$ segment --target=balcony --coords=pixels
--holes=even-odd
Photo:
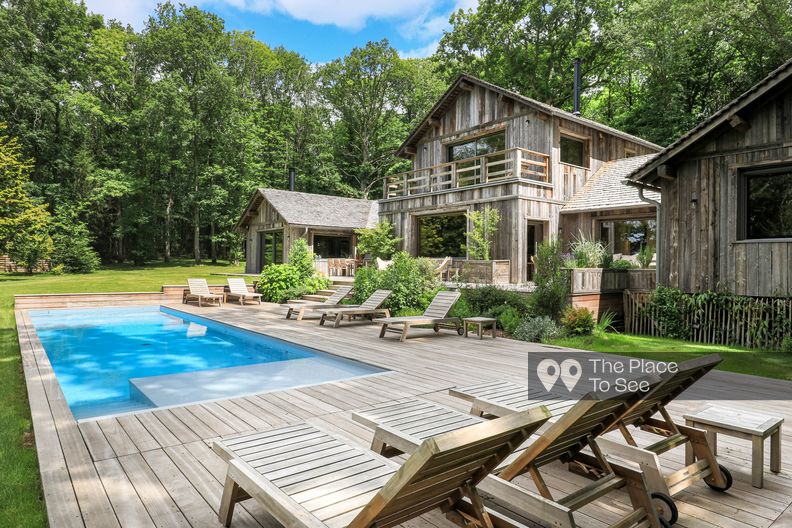
[[[550,184],[549,155],[521,148],[512,148],[488,154],[388,176],[385,181],[383,195],[385,199],[417,195],[440,191],[444,191],[516,178]]]

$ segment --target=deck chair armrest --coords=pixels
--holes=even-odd
[[[548,525],[560,528],[576,528],[572,511],[556,502],[546,499],[540,495],[520,487],[510,482],[490,474],[477,485],[478,491],[482,494],[486,505],[497,511],[506,510],[544,526]]]

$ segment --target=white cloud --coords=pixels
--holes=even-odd
[[[439,42],[437,39],[423,46],[405,51],[399,51],[398,53],[400,57],[405,59],[410,58],[425,58],[430,56],[434,54],[437,49]]]
[[[137,30],[142,29],[147,19],[153,12],[156,7],[159,0],[84,0],[89,11],[102,14],[107,19],[115,19],[124,24],[130,24]]]

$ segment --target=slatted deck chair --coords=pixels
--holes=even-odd
[[[543,408],[532,410],[431,438],[421,444],[410,458],[400,467],[392,461],[368,450],[351,446],[347,442],[311,425],[294,425],[266,432],[251,434],[212,444],[214,451],[228,462],[227,476],[219,510],[219,521],[230,527],[235,503],[254,497],[283,526],[291,528],[303,527],[318,528],[323,527],[388,528],[439,508],[450,519],[461,525],[479,528],[524,528],[521,523],[489,510],[483,504],[476,487],[499,463],[546,421],[548,414]]]
[[[202,301],[207,301],[210,305],[215,303],[219,306],[221,305],[224,297],[223,295],[215,294],[211,292],[205,279],[188,279],[188,288],[189,290],[183,298],[183,302],[186,303],[193,300],[197,301],[199,307],[202,307]]]
[[[634,510],[613,526],[664,526],[671,525],[661,515],[670,499],[660,494],[652,494],[639,468],[628,462],[607,460],[598,449],[597,437],[634,404],[640,393],[632,395],[600,399],[596,394],[589,394],[577,403],[542,433],[534,435],[492,471],[509,480],[522,473],[529,472],[540,492],[540,496],[525,490],[519,495],[496,479],[488,479],[479,486],[490,491],[496,504],[507,509],[517,507],[520,514],[536,521],[551,521],[553,526],[575,527],[573,511],[599,498],[613,490],[627,486]],[[436,435],[459,430],[484,422],[484,418],[463,413],[435,403],[417,399],[410,399],[384,404],[352,414],[353,420],[375,430],[371,449],[385,456],[394,456],[401,453],[413,453],[421,443]],[[539,467],[557,460],[567,463],[576,463],[580,458],[589,465],[594,457],[600,464],[597,474],[598,480],[559,500],[553,499],[539,472]],[[584,447],[590,447],[595,456],[582,453]],[[651,378],[655,383],[659,378]]]
[[[553,394],[538,386],[532,387],[507,381],[492,381],[464,387],[453,387],[448,390],[450,395],[472,403],[470,413],[477,416],[504,416],[520,410],[529,408],[539,404],[547,405],[553,415],[562,414],[578,401],[578,400]]]
[[[702,480],[715,491],[726,491],[731,487],[733,479],[728,469],[719,464],[704,430],[676,423],[664,407],[677,398],[688,388],[718,365],[722,359],[717,353],[690,360],[677,365],[676,372],[666,372],[659,377],[660,381],[617,422],[610,429],[620,431],[628,445],[621,444],[607,439],[600,439],[600,447],[610,456],[615,456],[638,463],[643,471],[651,489],[670,497]],[[524,410],[538,404],[549,405],[545,398],[536,397],[536,390],[530,390],[525,386],[508,382],[493,382],[466,387],[450,389],[449,394],[472,402],[471,413],[481,415],[503,416]],[[690,442],[695,461],[670,474],[663,471],[659,457],[674,448],[683,446]],[[627,426],[633,426],[662,437],[660,441],[644,447],[639,447]],[[669,505],[666,517],[673,521],[676,516],[674,507]],[[586,471],[595,471],[595,460]],[[558,406],[564,406],[565,402],[558,400]],[[654,418],[659,412],[661,419]]]
[[[442,280],[446,279],[452,263],[452,257],[446,256],[437,266],[433,271]]]
[[[244,304],[245,300],[250,299],[257,300],[260,305],[262,301],[262,294],[255,292],[250,292],[244,279],[242,278],[228,278],[227,280],[229,288],[229,293],[225,294],[227,298],[232,297],[237,298],[240,304]]]
[[[322,315],[319,324],[323,326],[328,318],[334,318],[334,328],[339,327],[344,316],[347,316],[350,321],[354,318],[359,317],[369,317],[373,319],[378,316],[390,317],[390,310],[386,308],[382,308],[382,305],[393,292],[390,290],[376,290],[372,295],[357,307],[346,307],[342,306],[335,308],[326,309],[321,311]]]
[[[287,309],[286,319],[291,319],[291,316],[296,312],[298,321],[302,320],[306,311],[312,311],[321,310],[333,307],[340,306],[341,301],[348,295],[353,286],[344,286],[339,286],[332,295],[322,302],[298,303],[294,302],[283,305]],[[343,305],[346,306],[353,306],[351,305]]]
[[[400,341],[406,341],[410,326],[425,325],[431,325],[436,333],[441,328],[452,328],[460,335],[464,334],[461,318],[448,316],[449,312],[460,297],[460,292],[440,291],[421,316],[387,317],[373,320],[382,325],[379,337],[383,338],[387,332],[394,332],[400,334]],[[390,328],[397,325],[401,328]]]

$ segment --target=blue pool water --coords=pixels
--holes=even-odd
[[[93,417],[171,404],[179,404],[349,378],[379,372],[379,368],[323,353],[291,343],[156,306],[30,311],[30,316],[70,408],[77,419]]]

